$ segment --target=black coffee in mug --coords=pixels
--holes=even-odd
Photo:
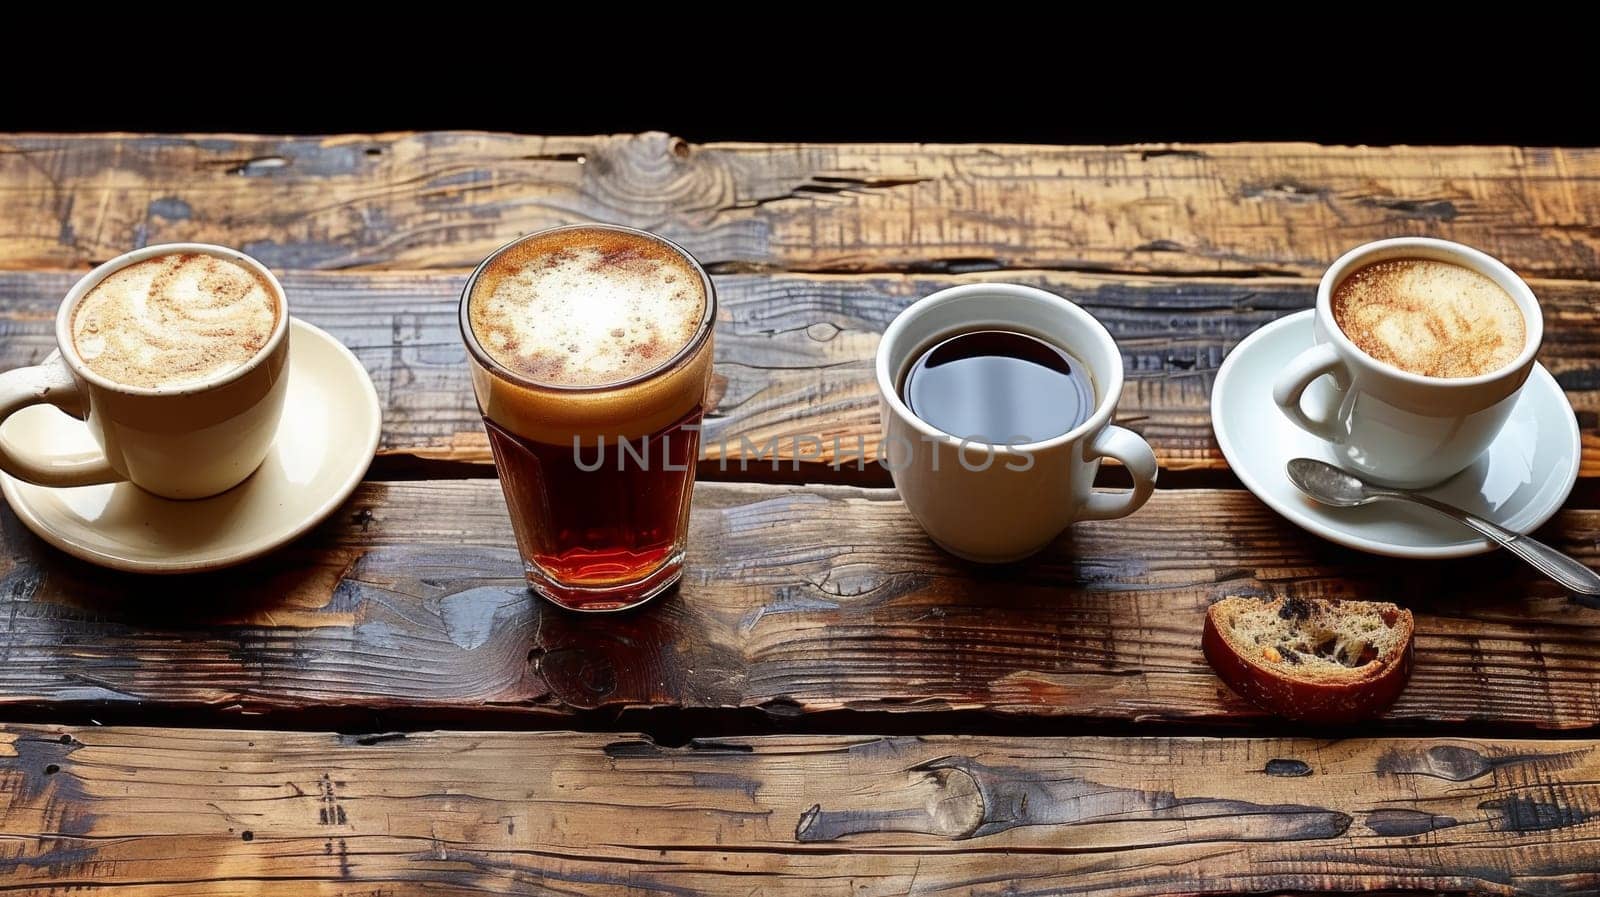
[[[1059,437],[1080,425],[1093,413],[1096,403],[1094,384],[1086,365],[1062,348],[1028,334],[1002,330],[979,330],[944,337],[919,354],[904,378],[900,394],[913,413],[923,421],[952,436],[983,443],[1017,445]]]

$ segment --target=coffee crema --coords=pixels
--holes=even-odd
[[[1346,277],[1333,292],[1331,308],[1336,324],[1353,343],[1369,356],[1414,374],[1442,378],[1474,377],[1496,371],[1515,361],[1526,345],[1526,322],[1515,300],[1487,275],[1451,262],[1419,258],[1396,258],[1365,265]]]
[[[184,253],[152,257],[116,270],[91,288],[72,311],[72,348],[91,371],[117,383],[142,388],[180,387],[210,380],[247,364],[267,345],[277,325],[282,303],[271,283],[256,270],[221,257],[200,253]]]
[[[639,377],[667,363],[694,339],[703,319],[707,298],[701,277],[688,260],[666,244],[630,232],[598,228],[578,228],[555,231],[520,243],[500,253],[480,272],[469,297],[469,319],[474,334],[489,357],[516,374],[543,386],[590,387],[611,385]]]

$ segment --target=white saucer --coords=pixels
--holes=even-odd
[[[160,498],[127,483],[69,488],[34,487],[0,472],[0,490],[23,523],[45,541],[76,557],[114,569],[148,573],[180,573],[210,570],[244,562],[288,543],[313,527],[343,502],[365,475],[379,440],[382,418],[376,391],[364,367],[346,347],[318,328],[297,319],[292,321],[288,388],[282,421],[274,443],[261,467],[239,486],[212,498],[184,502]],[[20,445],[96,448],[83,425],[50,406],[33,406],[15,414],[4,424],[3,437]]]
[[[1279,319],[1251,334],[1228,354],[1217,374],[1211,395],[1212,424],[1224,456],[1244,485],[1269,506],[1304,529],[1335,542],[1372,553],[1407,558],[1455,558],[1489,551],[1493,544],[1464,527],[1425,509],[1389,502],[1351,509],[1332,509],[1304,498],[1285,476],[1285,464],[1300,455],[1335,462],[1325,443],[1291,424],[1272,402],[1272,383],[1289,361],[1312,343],[1312,310]],[[1561,507],[1575,484],[1581,459],[1580,434],[1573,410],[1560,387],[1542,365],[1536,365],[1506,425],[1488,452],[1455,477],[1427,493],[1525,534],[1540,526]],[[1314,390],[1331,388],[1324,377],[1310,387]]]

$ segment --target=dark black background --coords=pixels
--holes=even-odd
[[[1302,140],[1332,144],[1487,143],[1582,145],[1600,143],[1600,82],[1580,30],[1555,18],[1527,22],[1434,17],[1403,21],[1350,7],[1286,7],[1239,22],[1199,16],[1178,21],[1156,7],[1115,21],[1063,14],[1022,16],[1014,6],[967,7],[967,21],[940,21],[919,7],[904,15],[864,18],[850,7],[736,7],[694,18],[668,11],[649,19],[597,4],[590,10],[498,15],[439,6],[427,21],[399,21],[382,7],[330,22],[305,9],[260,19],[229,14],[214,25],[135,19],[78,30],[66,44],[34,44],[26,28],[14,30],[0,129],[12,131],[102,130],[305,134],[430,129],[474,129],[549,134],[589,134],[663,130],[694,140],[767,140],[1103,143],[1154,141]]]

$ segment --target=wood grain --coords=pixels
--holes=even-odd
[[[880,333],[899,311],[920,297],[955,284],[1001,279],[1038,286],[1076,300],[1104,322],[1122,347],[1127,377],[1117,419],[1149,438],[1167,469],[1224,469],[1209,423],[1209,393],[1214,373],[1231,347],[1264,323],[1314,303],[1314,282],[1281,278],[1168,278],[1029,271],[974,275],[723,275],[716,278],[722,304],[717,336],[716,406],[707,423],[704,475],[721,479],[840,479],[821,469],[838,461],[850,481],[865,485],[888,484],[888,473],[878,465],[878,408],[871,363]],[[384,455],[487,464],[490,458],[469,383],[455,310],[463,275],[422,272],[290,272],[282,274],[296,314],[327,329],[352,348],[371,373],[385,407]],[[1584,475],[1600,475],[1600,282],[1534,281],[1546,309],[1547,331],[1541,358],[1566,388],[1584,431]],[[36,362],[54,347],[51,314],[76,272],[0,272],[0,370]]]
[[[629,735],[468,732],[361,736],[254,731],[10,726],[0,739],[0,889],[40,896],[77,888],[166,897],[203,894],[504,894],[837,895],[843,897],[936,893],[1121,895],[1410,891],[1561,897],[1600,890],[1594,846],[1600,831],[1600,745],[1595,741],[1193,739],[800,736],[699,741],[669,749]]]
[[[556,138],[459,132],[297,138],[222,136],[0,136],[0,267],[79,267],[146,243],[198,239],[240,247],[277,268],[465,268],[513,236],[555,224],[599,220],[642,226],[678,240],[719,270],[956,271],[1007,268],[1314,275],[1345,250],[1370,239],[1407,234],[1437,235],[1480,247],[1530,275],[1600,279],[1600,150],[1496,147],[1327,147],[1304,144],[1161,145],[1119,147],[692,144],[662,133]]]
[[[995,568],[957,562],[930,544],[889,490],[708,484],[698,488],[683,588],[638,614],[595,617],[553,611],[527,593],[495,481],[368,484],[315,535],[243,571],[159,581],[93,569],[40,544],[6,512],[0,561],[0,705],[14,712],[90,715],[107,722],[169,712],[210,720],[261,713],[370,725],[374,712],[415,726],[444,713],[466,721],[516,718],[544,725],[632,708],[668,711],[737,708],[784,724],[821,712],[990,711],[1019,720],[1070,719],[1222,726],[1263,720],[1214,678],[1198,650],[1203,612],[1226,595],[1346,596],[1399,601],[1417,614],[1416,673],[1387,720],[1391,725],[1468,724],[1517,729],[1578,729],[1600,725],[1600,607],[1579,605],[1509,555],[1436,563],[1391,561],[1341,549],[1298,531],[1240,491],[1160,490],[1145,509],[1126,521],[1086,524],[1033,561]],[[1564,512],[1543,537],[1592,565],[1600,565],[1600,511]]]

